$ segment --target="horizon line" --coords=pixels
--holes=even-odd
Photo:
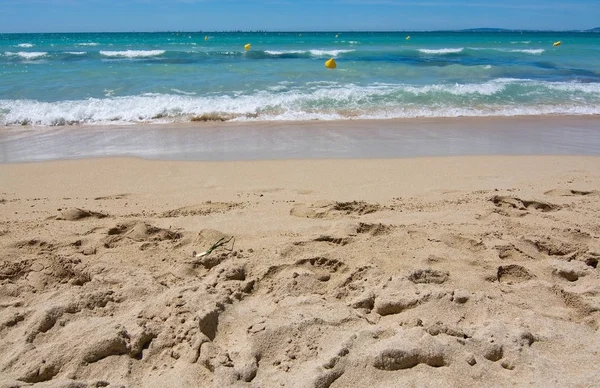
[[[426,30],[152,30],[131,30],[127,31],[123,30],[119,31],[102,30],[90,31],[56,31],[34,32],[4,32],[0,31],[0,34],[50,34],[55,33],[62,34],[95,33],[337,33],[391,33],[424,32],[471,32],[475,31],[480,32],[571,32],[600,32],[600,27],[585,29],[566,29],[562,30],[540,29],[516,29],[488,27],[480,27],[476,28],[452,29]]]

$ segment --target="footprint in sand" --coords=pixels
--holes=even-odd
[[[367,234],[371,236],[378,236],[388,234],[392,232],[396,227],[392,225],[387,225],[379,223],[378,224],[364,223],[360,222],[358,226],[357,233],[362,234]]]
[[[294,205],[290,212],[291,215],[302,218],[323,219],[337,219],[342,218],[345,216],[361,216],[375,212],[381,209],[381,206],[377,204],[372,204],[362,201],[341,202],[321,201],[311,205],[303,204],[298,204]]]
[[[418,269],[411,272],[408,278],[410,281],[416,284],[443,284],[448,280],[449,276],[449,272],[445,271],[441,271],[428,268],[423,269]]]
[[[123,194],[119,194],[107,196],[103,196],[94,198],[94,200],[118,200],[127,198],[130,195],[126,193]]]
[[[541,253],[551,256],[564,256],[573,254],[578,251],[577,247],[570,243],[554,239],[546,238],[541,238],[531,237],[524,240],[530,243]]]
[[[440,240],[446,245],[452,248],[462,250],[467,250],[473,252],[478,252],[484,250],[485,248],[483,241],[479,240],[475,240],[471,238],[456,234],[452,234],[448,233],[441,236]]]
[[[60,215],[56,219],[58,220],[75,221],[87,218],[95,218],[99,219],[108,217],[108,215],[101,213],[82,209],[78,208],[68,208],[70,209],[63,210]]]
[[[348,268],[344,263],[336,259],[331,259],[324,257],[314,257],[296,261],[294,264],[289,264],[270,267],[264,275],[259,281],[259,289],[266,290],[266,294],[274,292],[275,295],[288,295],[295,296],[309,294],[324,294],[336,291],[339,281],[334,281],[338,275],[346,272]]]
[[[586,191],[581,190],[565,189],[553,189],[548,191],[547,191],[543,194],[550,196],[577,196],[600,195],[600,191],[596,190]]]
[[[206,216],[215,213],[225,213],[234,209],[241,207],[242,203],[228,202],[216,202],[208,201],[204,203],[197,205],[183,207],[163,212],[158,216],[162,218],[172,218],[190,216]]]
[[[502,196],[495,196],[490,199],[498,208],[512,210],[510,209],[522,210],[520,211],[534,210],[542,212],[551,212],[556,211],[561,209],[561,206],[553,204],[547,202],[531,200],[524,200],[516,197]]]
[[[499,266],[497,270],[497,280],[502,283],[519,283],[527,281],[536,277],[524,267],[516,264],[510,264],[512,265]]]
[[[296,246],[305,246],[312,242],[324,242],[337,245],[344,246],[352,242],[358,234],[367,235],[367,238],[373,237],[390,233],[395,227],[390,225],[365,223],[361,222],[362,223],[348,225],[348,224],[332,228],[330,231],[315,238],[310,241],[302,241],[293,243]]]

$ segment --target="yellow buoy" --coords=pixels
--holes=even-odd
[[[244,48],[246,51],[250,50],[251,48],[251,44],[249,43],[245,45]]]
[[[333,57],[325,62],[325,67],[331,69],[335,69],[337,65]]]
[[[206,42],[208,40],[208,36],[205,36],[204,39]]]
[[[406,40],[410,40],[410,38],[412,37],[408,36],[407,35]]]
[[[553,45],[553,46],[557,47],[555,46],[559,46],[563,43],[560,41],[556,41],[558,42],[554,42]]]

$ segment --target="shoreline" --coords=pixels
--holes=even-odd
[[[596,129],[600,121],[599,116],[520,116],[516,117],[479,117],[376,120],[357,120],[322,122],[241,122],[146,124],[126,126],[96,126],[21,128],[8,127],[0,128],[0,164],[50,160],[132,156],[148,159],[171,160],[248,160],[370,158],[395,158],[428,156],[561,154],[574,155],[600,155],[600,135]]]

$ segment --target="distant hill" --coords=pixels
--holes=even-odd
[[[595,28],[586,30],[573,30],[561,31],[539,30],[529,30],[513,29],[491,28],[475,28],[459,30],[462,32],[600,32],[600,26]]]
[[[502,32],[515,31],[513,30],[497,28],[474,28],[470,29],[465,29],[460,31],[469,32]]]

